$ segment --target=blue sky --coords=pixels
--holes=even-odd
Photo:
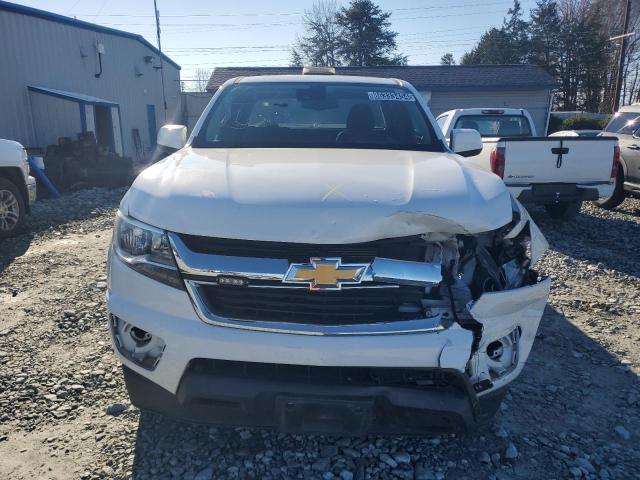
[[[303,10],[313,5],[313,0],[272,0],[268,2],[255,0],[221,1],[189,0],[157,0],[161,16],[163,51],[183,67],[181,78],[190,79],[197,68],[212,69],[217,66],[272,66],[287,65],[289,60],[289,47],[303,31],[301,20]],[[392,28],[399,33],[398,40],[399,50],[409,56],[409,65],[437,64],[444,53],[451,51],[457,59],[476,43],[482,32],[491,27],[500,25],[513,0],[487,0],[483,2],[468,0],[377,0],[384,11],[391,11]],[[155,45],[156,41],[153,13],[153,0],[27,0],[19,3],[111,27],[141,34]],[[520,0],[526,14],[535,6],[535,0]],[[349,1],[343,0],[339,4],[346,5]]]

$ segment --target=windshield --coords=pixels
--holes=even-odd
[[[617,112],[611,119],[608,125],[606,126],[605,131],[610,133],[633,134],[640,126],[640,114],[637,112]]]
[[[213,105],[192,144],[195,148],[274,148],[357,148],[444,151],[444,147],[436,135],[427,117],[411,91],[398,86],[339,83],[267,82],[238,84],[227,87]]]
[[[458,118],[454,128],[459,129],[473,129],[479,132],[482,137],[526,137],[531,136],[531,130],[528,119],[521,115],[466,115]]]

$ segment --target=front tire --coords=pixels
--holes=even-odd
[[[25,200],[16,185],[10,181],[4,178],[0,178],[0,239],[6,238],[15,234],[20,231],[25,221],[26,209]]]
[[[575,201],[573,202],[563,202],[556,204],[545,205],[545,208],[550,217],[556,220],[569,220],[573,218],[578,214],[580,210],[582,205],[582,201]]]
[[[604,209],[609,210],[614,209],[622,203],[626,197],[624,190],[624,174],[621,167],[619,165],[618,172],[616,178],[616,182],[614,190],[610,196],[599,200],[595,201],[595,204]]]

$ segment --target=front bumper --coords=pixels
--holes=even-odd
[[[31,205],[36,202],[37,194],[37,190],[36,179],[32,176],[28,176],[27,179],[26,184],[28,196],[28,204]]]
[[[186,292],[169,287],[135,272],[112,255],[109,262],[108,310],[110,314],[161,339],[165,347],[157,363],[142,367],[116,345],[115,350],[125,368],[125,377],[132,401],[140,407],[191,421],[272,427],[287,431],[322,431],[326,427],[334,433],[342,433],[340,425],[350,425],[348,433],[420,433],[467,430],[486,422],[494,413],[508,384],[518,376],[529,353],[548,293],[548,281],[513,291],[520,292],[517,301],[504,303],[510,292],[499,292],[488,298],[476,314],[478,320],[486,325],[496,319],[490,331],[494,337],[484,339],[479,348],[517,328],[521,329],[522,349],[516,368],[486,390],[476,394],[467,372],[473,340],[473,334],[455,323],[449,328],[437,331],[387,335],[315,336],[245,330],[208,324],[199,319]],[[218,376],[191,368],[200,361],[218,360],[251,364],[294,366],[302,368],[348,368],[423,369],[449,373],[455,377],[455,387],[425,388],[400,384],[350,385],[333,382],[319,384],[289,380]],[[495,304],[506,305],[501,311],[493,311]],[[481,369],[476,372],[478,378],[486,373]],[[367,412],[361,416],[355,415],[358,410]],[[318,418],[327,420],[324,428]]]
[[[459,372],[435,369],[439,375],[446,374],[451,381],[442,385],[427,385],[420,387],[405,385],[348,385],[322,382],[323,372],[331,368],[321,367],[304,381],[268,378],[247,378],[242,375],[224,375],[206,368],[206,362],[195,361],[186,371],[175,395],[159,387],[146,378],[125,367],[124,377],[131,400],[138,407],[185,421],[223,425],[271,428],[284,433],[303,433],[357,436],[371,434],[434,434],[471,431],[490,423],[507,390],[502,388],[478,399],[465,375]],[[280,365],[274,368],[293,367]]]

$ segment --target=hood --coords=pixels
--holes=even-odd
[[[496,229],[508,223],[512,217],[510,196],[501,179],[494,175],[465,165],[461,157],[447,153],[383,150],[341,149],[195,149],[187,147],[143,171],[133,184],[122,203],[123,212],[145,223],[174,232],[225,238],[306,243],[351,243],[426,233],[476,233]]]

